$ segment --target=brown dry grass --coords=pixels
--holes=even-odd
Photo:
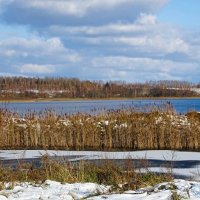
[[[89,162],[83,161],[76,164],[61,160],[59,161],[52,160],[47,154],[42,157],[42,165],[39,167],[35,167],[32,164],[19,161],[15,169],[5,167],[0,165],[0,190],[4,189],[4,183],[9,183],[22,182],[28,182],[43,183],[46,179],[58,181],[62,183],[89,182],[93,182],[101,184],[109,185],[113,186],[113,189],[120,191],[132,189],[137,189],[143,187],[157,184],[161,182],[165,182],[172,181],[172,176],[169,174],[156,174],[149,171],[145,173],[136,172],[135,168],[130,161],[124,161],[127,167],[123,168],[119,166],[115,163],[111,161],[103,161],[98,165],[93,164]]]
[[[159,109],[157,110],[153,108],[148,112],[140,112],[133,109],[126,110],[110,111],[94,115],[77,113],[72,115],[59,115],[54,112],[47,110],[40,114],[28,112],[22,117],[17,113],[11,112],[7,110],[0,110],[0,149],[52,149],[85,150],[130,150],[153,149],[193,150],[198,151],[200,148],[200,114],[195,112],[191,112],[184,115],[177,115],[172,111]]]

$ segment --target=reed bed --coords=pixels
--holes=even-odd
[[[187,114],[183,115],[176,114],[173,110],[168,109],[153,108],[147,112],[140,111],[133,109],[116,110],[99,113],[95,115],[79,113],[69,115],[65,114],[60,115],[50,110],[46,110],[42,113],[28,112],[21,116],[17,113],[4,109],[0,109],[0,149],[53,149],[76,150],[131,150],[154,149],[192,150],[197,151],[200,149],[200,114],[196,112],[188,112]]]
[[[58,161],[52,159],[48,155],[44,155],[41,160],[41,166],[37,167],[32,163],[27,163],[20,160],[14,169],[0,165],[0,191],[5,188],[5,183],[11,183],[7,185],[7,189],[12,189],[16,182],[29,182],[37,184],[41,184],[48,179],[61,182],[62,183],[92,182],[113,186],[112,189],[120,192],[131,189],[135,190],[142,187],[146,187],[150,185],[154,185],[163,182],[168,182],[173,180],[173,174],[168,173],[162,174],[155,173],[150,171],[147,166],[145,173],[138,171],[130,160],[124,160],[125,168],[118,166],[115,162],[111,161],[101,161],[100,165],[96,165],[92,163],[86,161],[82,161],[77,163],[71,163],[61,159]],[[140,168],[144,167],[142,164]]]

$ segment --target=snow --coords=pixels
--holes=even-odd
[[[75,184],[61,183],[57,182],[48,180],[42,184],[30,183],[15,183],[14,189],[5,189],[0,192],[0,200],[34,200],[38,199],[47,200],[47,199],[54,200],[76,200],[80,199],[97,200],[104,200],[102,199],[111,200],[157,200],[155,199],[164,200],[170,200],[173,193],[180,195],[183,199],[200,200],[200,183],[198,182],[187,181],[179,179],[175,179],[173,182],[165,183],[161,183],[154,186],[151,192],[147,192],[146,188],[134,191],[125,191],[121,193],[116,193],[115,191],[111,191],[111,186],[100,185],[93,183],[73,183]]]
[[[0,200],[3,199],[12,199],[25,200],[44,199],[42,200],[49,199],[55,200],[58,199],[67,199],[65,200],[82,199],[88,197],[88,196],[100,194],[108,192],[110,188],[111,187],[107,186],[98,185],[94,183],[77,183],[73,184],[61,183],[53,181],[48,180],[43,183],[44,184],[24,183],[17,183],[15,187],[11,190],[7,189],[0,191]]]
[[[56,200],[76,200],[80,199],[97,200],[104,200],[102,199],[111,200],[153,200],[157,199],[162,200],[170,200],[173,192],[176,193],[185,199],[196,200],[200,200],[200,182],[196,181],[191,181],[179,179],[175,179],[172,183],[162,183],[150,188],[154,189],[142,188],[135,191],[126,191],[122,193],[111,192],[111,186],[99,185],[95,183],[75,183],[73,184],[63,183],[47,180],[43,184],[29,183],[15,183],[14,188],[10,187],[9,183],[5,184],[6,189],[0,191],[0,200],[33,200],[40,199],[47,200],[45,199]],[[0,150],[0,160],[30,158],[37,158],[47,154],[50,156],[65,156],[69,161],[82,160],[109,159],[125,159],[129,158],[136,159],[147,159],[177,161],[200,161],[200,152],[186,152],[162,150],[158,151],[146,151],[112,152],[90,151],[60,151],[46,150],[48,151],[40,150]],[[172,170],[174,174],[182,175],[190,177],[191,176],[195,177],[195,180],[200,180],[199,174],[200,164],[187,167],[173,168]],[[152,167],[148,170],[158,172],[166,172],[167,168],[163,167]],[[140,169],[140,170],[145,172],[146,169]],[[173,190],[170,188],[173,184]]]
[[[169,191],[164,191],[162,192],[149,195],[147,193],[141,194],[119,194],[105,195],[94,198],[88,198],[88,200],[100,200],[104,199],[109,200],[158,200],[156,199],[163,200],[170,200],[171,194],[171,192]]]
[[[181,127],[184,126],[191,126],[191,123],[189,123],[187,116],[181,115],[167,115],[168,120],[170,120],[171,124],[177,126]],[[159,118],[156,118],[155,122],[156,124],[160,124],[161,123],[166,124],[166,119],[161,116],[157,117]]]
[[[198,165],[192,168],[172,168],[172,173],[177,176],[182,176],[196,180],[200,180],[200,175],[199,168],[200,170],[200,165]],[[152,172],[165,173],[169,173],[169,171],[170,169],[166,167],[151,167],[147,169],[150,170]],[[147,170],[143,168],[142,168],[137,171],[142,172],[144,172],[144,174]]]
[[[200,94],[200,88],[191,88],[191,91],[193,91],[197,93],[198,94]]]
[[[147,158],[145,159],[166,160],[173,160],[180,161],[178,160],[186,161],[193,160],[200,161],[200,152],[186,152],[182,151],[160,150],[155,150],[133,151],[116,152],[96,151],[65,151],[57,150],[59,151],[53,150],[0,150],[0,158],[3,159],[8,159],[37,158],[42,156],[43,155],[47,154],[50,156],[77,156],[77,158],[73,159],[68,159],[71,161],[80,160],[84,160],[105,159],[128,159],[126,158],[135,159],[142,159]]]

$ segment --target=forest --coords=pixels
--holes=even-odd
[[[92,98],[96,99],[105,98],[139,98],[162,97],[195,97],[200,96],[199,92],[196,92],[200,90],[200,84],[193,84],[188,82],[182,81],[169,80],[161,81],[150,81],[143,83],[139,83],[135,82],[131,83],[127,83],[123,81],[98,81],[80,80],[76,78],[52,78],[48,77],[44,78],[10,77],[0,77],[0,100],[25,99],[50,98]]]

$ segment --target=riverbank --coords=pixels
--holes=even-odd
[[[110,98],[43,98],[19,99],[0,99],[0,103],[15,103],[36,102],[54,102],[71,101],[95,101],[100,100],[98,101],[105,100],[123,100],[121,101],[126,100],[164,100],[181,99],[186,99],[184,100],[191,99],[200,99],[200,97],[199,96],[189,97],[172,97],[168,96],[170,97],[144,97],[126,98],[114,98],[116,97]]]
[[[200,160],[199,152],[150,151],[128,152],[85,152],[79,151],[75,152],[63,151],[43,151],[45,150],[32,151],[28,150],[24,151],[4,151],[0,150],[0,156],[8,161],[16,159],[16,168],[0,166],[0,200],[18,199],[19,200],[25,199],[29,200],[36,199],[64,199],[68,200],[77,199],[99,200],[101,199],[116,200],[120,199],[129,200],[153,200],[157,199],[166,200],[174,200],[185,199],[196,200],[200,199],[199,165],[193,165],[186,170],[187,167],[182,163],[179,170],[188,175],[186,179],[174,179],[174,176],[177,172],[177,166],[173,165],[172,161],[189,161]],[[167,165],[162,165],[158,167],[156,172],[155,167],[151,167],[148,162],[150,158],[171,162]],[[25,162],[24,158],[34,159],[33,158],[41,159],[41,166],[35,166],[33,162]],[[139,166],[134,165],[131,161],[131,157],[141,158]],[[124,163],[124,168],[118,165],[113,161],[123,157]],[[90,159],[102,159],[98,165],[89,162]],[[190,175],[185,172],[190,172]],[[68,158],[64,156],[69,156]]]

